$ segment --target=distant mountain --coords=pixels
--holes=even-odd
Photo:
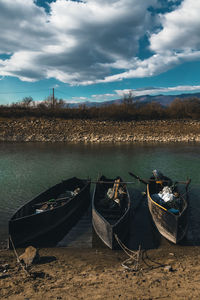
[[[90,102],[90,101],[75,103],[70,103],[70,102],[68,103],[66,102],[67,105],[72,108],[76,108],[80,106],[81,105],[85,105],[87,107],[100,107],[105,105],[107,106],[113,104],[120,104],[124,101],[121,99],[118,99],[114,100],[107,101],[97,102]]]
[[[188,94],[170,95],[161,95],[163,94],[153,96],[149,95],[139,96],[134,97],[135,101],[139,101],[137,102],[143,104],[147,103],[156,102],[162,105],[163,106],[168,106],[173,100],[177,98],[182,99],[191,98],[200,98],[200,93],[186,93]],[[123,99],[115,99],[117,100],[113,100],[101,102],[89,102],[89,101],[78,103],[67,103],[68,106],[72,108],[78,107],[80,105],[85,105],[88,107],[99,107],[104,105],[105,106],[113,104],[121,104],[123,101]]]
[[[163,94],[152,96],[148,95],[135,97],[135,99],[141,103],[157,102],[158,103],[164,106],[166,106],[168,105],[177,98],[181,99],[192,98],[200,98],[200,93],[186,93],[188,94],[170,95],[161,95]]]

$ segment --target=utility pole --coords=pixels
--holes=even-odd
[[[53,93],[52,102],[53,108],[55,108],[55,102],[54,91],[54,87],[53,89]]]

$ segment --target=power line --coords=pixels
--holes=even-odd
[[[56,94],[57,92],[62,94],[67,95],[70,97],[72,97],[74,96],[68,93],[69,92],[65,92],[58,90],[57,91],[57,87],[55,90]]]
[[[48,91],[53,95],[54,95],[54,91],[53,92],[52,94],[51,90],[52,92],[52,88],[46,88],[46,89],[30,90],[22,91],[18,91],[4,92],[0,92],[0,95],[7,95],[22,94],[27,94],[38,93],[42,91]],[[63,94],[67,97],[74,97],[74,95],[68,93],[70,92],[67,92],[69,91],[65,92],[59,89],[55,88],[55,93],[58,93],[63,95]],[[53,91],[54,89],[53,87]]]
[[[64,94],[66,94],[66,93],[56,89],[56,92]]]
[[[70,94],[67,92],[65,92],[55,89],[55,92],[58,93],[64,94],[66,97],[72,98],[73,97],[75,99],[80,97],[77,96],[73,96],[75,95]],[[85,101],[88,99],[77,99],[80,101],[81,100]]]
[[[26,93],[35,93],[43,91],[47,91],[48,90],[49,91],[51,89],[41,89],[39,90],[35,91],[37,90],[30,91],[32,90],[28,91],[20,91],[6,92],[0,92],[1,95],[6,94],[11,94]]]
[[[50,91],[53,89],[49,88],[47,89],[31,90],[24,91],[20,91],[4,92],[0,92],[0,95],[7,95],[20,94],[37,93],[43,91]],[[59,90],[55,89],[56,94],[57,92],[62,94],[67,95],[71,97],[73,96],[71,95],[69,95],[68,91],[67,93]]]

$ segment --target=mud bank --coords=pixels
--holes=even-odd
[[[102,299],[106,300],[115,299],[131,300],[164,299],[183,299],[187,300],[195,299],[199,299],[200,290],[199,279],[200,265],[199,267],[200,252],[199,247],[186,247],[169,245],[169,247],[162,249],[147,250],[139,264],[139,272],[129,271],[123,268],[122,263],[127,257],[123,251],[112,251],[108,249],[81,249],[59,248],[39,249],[41,259],[39,263],[31,266],[29,271],[31,274],[30,278],[22,269],[20,269],[13,251],[4,250],[0,252],[0,265],[1,269],[0,276],[0,298],[12,300],[30,299],[34,300],[47,299],[57,299],[66,300],[80,299],[89,300]],[[22,253],[22,249],[18,249],[18,254]]]

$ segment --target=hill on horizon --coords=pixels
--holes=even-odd
[[[134,100],[137,101],[142,104],[154,102],[156,102],[162,105],[163,106],[167,106],[177,98],[181,99],[192,98],[200,98],[200,93],[182,93],[184,94],[172,95],[165,95],[161,94],[157,95],[148,95],[136,96],[135,95]],[[87,101],[79,103],[72,103],[66,102],[69,107],[77,107],[80,105],[85,105],[88,107],[95,107],[93,106],[99,107],[105,105],[117,104],[121,104],[123,101],[122,97],[121,99],[117,99],[108,101],[98,102],[93,102]]]

